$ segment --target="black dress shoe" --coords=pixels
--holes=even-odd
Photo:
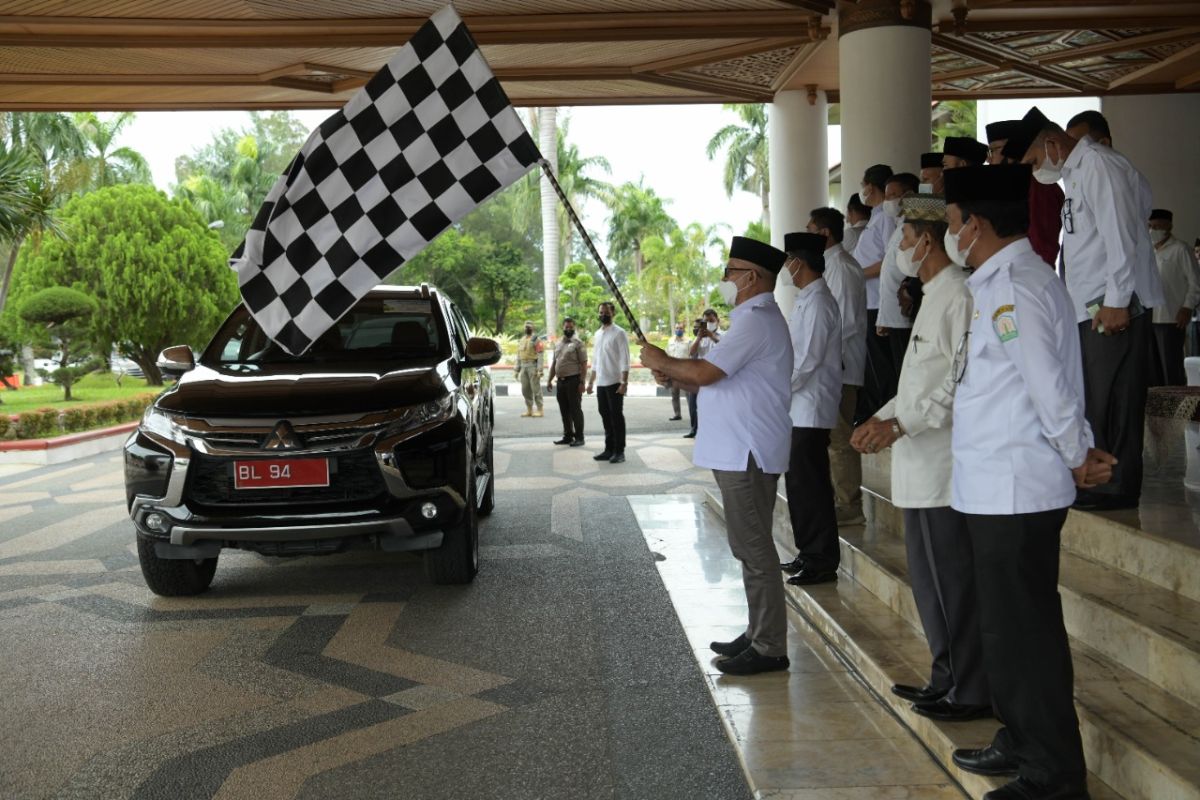
[[[568,445],[572,444],[573,440],[567,436],[555,441],[554,440],[553,444],[558,445]]]
[[[715,641],[710,644],[710,649],[719,655],[727,657],[733,657],[738,655],[750,646],[750,641],[745,634],[741,634],[735,640],[728,642],[719,642]]]
[[[696,431],[690,431],[681,438],[695,438],[696,436]]]
[[[682,417],[678,415],[668,418],[668,421],[678,421],[682,419]]]
[[[994,715],[990,704],[982,705],[960,704],[951,702],[943,697],[937,701],[917,702],[912,705],[912,710],[919,715],[935,720],[949,722],[956,722],[987,718]]]
[[[625,455],[622,453],[617,453],[612,455],[610,459],[609,458],[610,463],[616,464],[625,462]]]
[[[791,575],[793,575],[799,572],[803,569],[805,562],[805,558],[801,555],[797,555],[792,561],[780,563],[781,569]]]
[[[737,675],[750,675],[766,672],[787,670],[791,664],[787,656],[772,657],[759,654],[751,645],[735,656],[718,660],[715,665],[717,669],[726,674]]]
[[[952,758],[954,763],[960,768],[972,773],[989,776],[1009,776],[1016,775],[1018,771],[1018,761],[990,745],[981,749],[959,749],[954,751]]]
[[[912,703],[923,703],[937,701],[944,697],[948,693],[948,689],[937,688],[929,685],[920,688],[902,684],[895,684],[890,688],[893,694]]]
[[[600,461],[606,461],[611,459],[613,455],[612,453],[606,450],[594,456],[593,455],[593,460]]]
[[[837,581],[837,570],[814,566],[806,564],[798,573],[787,579],[787,584],[797,586],[805,586]]]
[[[579,438],[569,443],[571,447],[579,447],[585,445],[585,441],[583,438]]]
[[[1024,778],[1019,779],[989,792],[984,795],[984,800],[1088,800],[1089,796],[1086,787],[1067,786],[1063,787],[1046,787]]]

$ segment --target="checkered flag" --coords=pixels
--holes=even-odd
[[[242,300],[268,336],[291,355],[301,354],[380,281],[419,253],[438,234],[534,167],[541,156],[461,19],[450,6],[436,13],[342,109],[319,126],[269,193],[230,264],[238,273]]]

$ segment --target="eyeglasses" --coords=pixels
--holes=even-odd
[[[952,362],[952,378],[955,384],[960,384],[964,378],[968,359],[968,347],[970,332],[968,329],[962,336],[956,349]]]
[[[728,277],[731,273],[738,272],[752,272],[753,270],[746,268],[734,268],[726,267],[723,274],[723,277]]]
[[[1075,233],[1071,198],[1066,198],[1064,202],[1062,213],[1063,227],[1065,233],[1070,234]]]

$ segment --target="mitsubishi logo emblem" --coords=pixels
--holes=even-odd
[[[301,440],[287,421],[280,421],[263,442],[262,449],[267,450],[285,450],[298,449],[303,446]]]

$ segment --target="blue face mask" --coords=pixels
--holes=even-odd
[[[675,328],[675,335],[678,337],[682,337],[685,331],[681,328],[677,328],[676,330]]]

